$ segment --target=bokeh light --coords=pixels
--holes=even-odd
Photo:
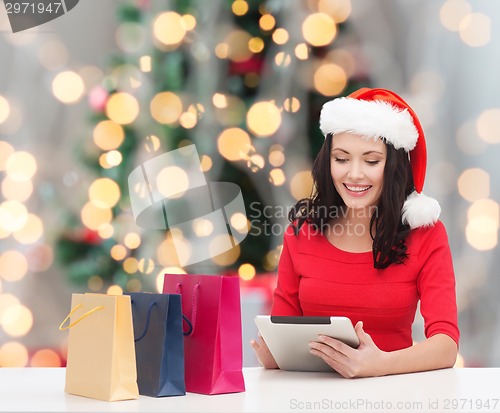
[[[155,38],[162,44],[171,48],[178,46],[184,38],[187,30],[185,21],[179,14],[171,11],[170,11],[159,14],[153,21],[153,33]]]
[[[108,169],[115,166],[120,165],[123,159],[122,153],[116,150],[112,150],[102,155],[104,163],[109,167],[105,169]]]
[[[270,149],[269,158],[269,162],[272,166],[277,167],[279,167],[283,165],[285,161],[284,149],[283,146],[279,145],[272,145]]]
[[[139,60],[139,66],[141,71],[147,73],[147,72],[151,72],[152,68],[152,61],[151,56],[145,55],[143,56],[141,56]]]
[[[61,367],[61,360],[58,354],[53,350],[48,348],[46,349],[42,349],[35,352],[31,359],[30,363],[31,367]]]
[[[491,38],[491,18],[485,14],[479,13],[471,13],[463,18],[459,26],[459,34],[464,43],[472,47],[480,47],[488,44]]]
[[[249,41],[248,47],[252,53],[260,53],[263,49],[264,51],[265,44],[262,38],[258,37],[252,37]]]
[[[272,38],[275,43],[279,45],[282,45],[288,42],[290,36],[287,30],[283,28],[277,28],[273,33]]]
[[[123,264],[123,268],[125,272],[129,274],[133,274],[137,272],[138,270],[138,260],[134,257],[129,257],[124,260]]]
[[[255,173],[264,168],[265,164],[265,160],[263,156],[259,154],[252,154],[247,160],[247,165],[251,171]]]
[[[109,224],[111,221],[113,216],[110,208],[101,208],[97,206],[91,202],[87,202],[83,207],[81,213],[81,218],[84,225],[90,229],[97,231],[102,225]]]
[[[283,107],[285,111],[295,113],[293,112],[297,112],[300,108],[300,103],[299,99],[295,97],[290,97],[292,98],[286,98],[283,104]]]
[[[299,43],[295,48],[295,56],[300,60],[307,60],[309,56],[309,51],[308,46],[304,43]]]
[[[1,318],[0,322],[6,334],[12,337],[18,337],[25,336],[31,329],[33,325],[33,316],[31,310],[27,307],[23,305],[19,304],[8,307],[4,310]]]
[[[481,139],[488,143],[500,143],[500,108],[493,108],[485,111],[479,116],[476,123],[477,131]]]
[[[192,15],[190,14],[186,14],[182,16],[183,22],[184,20],[184,25],[187,31],[189,31],[194,30],[197,24],[196,18]]]
[[[12,341],[3,344],[0,348],[0,367],[5,367],[16,368],[23,367],[27,366],[29,360],[29,356],[27,348],[22,344],[18,342]]]
[[[350,16],[352,9],[351,0],[319,0],[318,5],[318,11],[327,14],[333,18],[336,23],[341,23],[345,21]]]
[[[468,222],[465,229],[466,238],[468,243],[477,250],[484,251],[494,249],[498,244],[498,228],[492,227],[492,220],[487,217],[478,217]]]
[[[325,46],[332,42],[337,33],[336,25],[333,19],[328,15],[324,13],[315,13],[308,16],[302,24],[302,33],[305,40],[310,44],[317,47]]]
[[[158,122],[164,124],[172,125],[177,123],[182,113],[183,109],[182,102],[178,95],[172,92],[161,92],[154,96],[151,102],[150,107],[152,117]]]
[[[145,142],[144,146],[147,152],[155,152],[159,150],[161,146],[161,143],[159,138],[155,135],[149,135],[145,137]]]
[[[247,218],[243,213],[239,212],[238,213],[234,213],[230,218],[230,223],[233,228],[240,233],[247,233],[249,229],[249,223]]]
[[[232,30],[227,36],[224,42],[228,46],[227,53],[227,57],[231,60],[237,62],[243,62],[247,60],[252,56],[252,52],[249,47],[249,44],[252,37],[249,33],[243,30]]]
[[[198,237],[206,237],[212,234],[214,229],[213,224],[210,220],[202,218],[197,218],[192,221],[192,226],[194,234]]]
[[[91,202],[100,208],[110,208],[116,205],[120,198],[121,192],[119,186],[116,182],[109,178],[99,178],[94,181],[90,186],[88,191],[89,193],[89,198]]]
[[[80,75],[72,71],[65,71],[57,74],[52,83],[52,90],[55,97],[63,103],[72,104],[79,102],[83,96],[85,91],[85,85]]]
[[[201,160],[201,167],[203,172],[207,172],[208,171],[212,168],[213,164],[213,162],[211,158],[207,155],[202,155]]]
[[[106,294],[111,295],[123,295],[123,289],[118,285],[112,285],[107,289]]]
[[[302,171],[295,174],[290,181],[290,190],[293,197],[297,200],[310,196],[312,191],[313,183],[312,177],[310,171]]]
[[[28,212],[24,204],[17,201],[6,201],[0,204],[0,225],[5,231],[9,232],[13,232],[17,231],[21,229],[25,226],[28,219]]]
[[[249,8],[248,3],[244,0],[236,0],[232,3],[231,8],[233,13],[238,16],[242,16],[246,14],[248,12]]]
[[[24,181],[32,179],[35,174],[37,170],[37,162],[33,155],[28,152],[24,151],[18,151],[20,152],[15,152],[9,156],[5,163],[5,168],[6,172],[10,179],[17,181]]]
[[[490,199],[481,199],[474,202],[469,208],[467,212],[467,217],[469,221],[480,218],[488,218],[492,227],[498,229],[500,224],[500,208],[499,204],[495,201]]]
[[[264,14],[259,20],[259,24],[261,29],[264,31],[268,31],[272,30],[275,26],[276,25],[276,21],[274,17],[270,14]]]
[[[318,92],[326,96],[334,96],[340,94],[344,90],[347,85],[347,77],[343,68],[333,63],[327,63],[319,66],[314,74],[314,86]]]
[[[124,131],[122,126],[117,123],[110,120],[106,120],[98,123],[95,127],[93,132],[93,136],[94,142],[100,149],[108,151],[118,148],[122,143],[124,139],[125,135]]]
[[[3,141],[0,141],[0,171],[4,171],[6,167],[6,163],[9,158],[15,151],[13,146],[7,142]]]
[[[32,244],[38,241],[42,238],[44,231],[44,225],[42,219],[36,215],[30,213],[27,215],[27,219],[23,227],[13,233],[14,238],[21,244]]]
[[[471,8],[470,4],[466,1],[462,0],[448,0],[443,3],[440,9],[440,20],[444,27],[451,31],[458,31],[462,20],[471,13]]]
[[[241,265],[238,269],[238,273],[239,277],[243,280],[248,281],[254,278],[256,274],[256,270],[254,266],[252,264],[246,263]]]
[[[132,232],[125,235],[124,242],[125,246],[130,249],[135,249],[139,247],[141,243],[141,239],[139,235],[139,234]]]
[[[100,291],[102,288],[104,284],[102,278],[96,275],[90,277],[87,283],[89,290],[94,291]]]
[[[114,234],[114,228],[109,222],[108,224],[104,224],[99,227],[97,231],[99,235],[102,239],[107,239],[111,238]]]
[[[31,180],[17,181],[12,179],[9,175],[2,180],[1,191],[6,200],[11,200],[20,202],[24,202],[29,199],[33,192],[33,184]]]
[[[217,140],[217,147],[220,154],[229,161],[238,161],[246,158],[251,148],[251,139],[247,132],[239,128],[230,128],[223,131],[219,136]]]
[[[472,168],[464,171],[458,179],[458,190],[461,196],[465,199],[472,202],[481,199],[489,197],[490,193],[490,177],[488,173],[482,169],[478,168]]]
[[[275,133],[281,125],[281,112],[273,102],[262,101],[253,104],[248,111],[247,116],[247,124],[250,131],[259,137],[266,137]]]
[[[275,57],[275,63],[277,66],[286,67],[291,63],[291,56],[288,54],[284,52],[278,52]]]
[[[9,250],[4,252],[0,256],[0,276],[3,280],[11,282],[15,282],[20,280],[26,276],[28,269],[28,263],[26,258],[21,252],[14,250]]]
[[[155,268],[155,264],[153,259],[149,258],[140,258],[138,262],[138,269],[141,273],[146,274],[151,274]]]
[[[188,190],[189,186],[189,177],[187,173],[181,168],[175,166],[171,166],[162,169],[158,174],[156,178],[156,185],[159,191],[164,197],[169,198],[176,198],[180,197]]]
[[[111,95],[107,101],[105,111],[107,116],[113,121],[121,125],[126,125],[135,121],[139,113],[139,104],[136,98],[131,94],[123,92],[119,92]]]
[[[122,261],[127,256],[127,252],[126,247],[120,244],[116,244],[111,248],[110,253],[111,257],[117,261]]]
[[[270,171],[269,176],[269,181],[275,186],[280,186],[284,184],[286,180],[285,174],[284,174],[283,170],[279,168],[275,168]]]

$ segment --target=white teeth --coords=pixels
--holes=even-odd
[[[361,192],[366,190],[370,188],[370,186],[362,187],[354,187],[346,185],[347,189],[354,192]]]

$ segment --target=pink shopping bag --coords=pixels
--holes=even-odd
[[[204,394],[218,394],[240,392],[245,391],[244,381],[242,371],[242,335],[239,278],[233,277],[210,275],[180,274],[165,274],[164,280],[163,293],[180,293],[182,297],[182,313],[190,320],[191,326],[185,325],[186,334],[184,340],[185,374],[186,391]]]

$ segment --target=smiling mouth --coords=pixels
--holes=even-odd
[[[344,184],[345,187],[351,192],[357,193],[361,193],[365,192],[371,188],[371,185],[363,186],[355,186]]]

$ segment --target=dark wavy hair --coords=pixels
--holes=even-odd
[[[384,179],[381,196],[375,213],[371,216],[370,227],[370,234],[373,240],[373,251],[374,267],[381,270],[392,264],[401,264],[408,258],[407,247],[405,241],[410,231],[410,226],[402,223],[401,212],[403,204],[407,196],[414,190],[414,186],[408,154],[402,149],[396,150],[393,145],[386,143],[387,153],[384,171]],[[323,232],[330,220],[338,217],[339,211],[345,208],[345,204],[334,186],[331,176],[331,156],[332,134],[328,134],[323,145],[314,162],[312,170],[312,176],[314,184],[313,192],[310,197],[299,200],[289,212],[288,218],[297,236],[305,221],[316,230]]]

